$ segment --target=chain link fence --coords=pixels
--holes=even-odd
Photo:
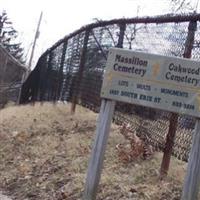
[[[121,47],[137,51],[158,54],[162,55],[184,57],[189,26],[190,22],[197,22],[197,28],[194,39],[190,41],[192,48],[191,59],[200,60],[199,48],[200,46],[200,15],[194,14],[195,15],[177,16],[166,15],[166,16],[111,20],[112,21],[101,21],[85,26],[62,39],[46,51],[40,58],[36,66],[22,87],[21,103],[27,103],[33,101],[70,101],[84,106],[98,113],[100,106],[100,93],[108,50],[111,47]],[[114,120],[117,124],[129,123],[138,136],[144,139],[147,143],[152,145],[157,150],[162,151],[165,147],[166,136],[168,132],[169,122],[171,113],[149,108],[117,102]],[[182,160],[187,161],[191,145],[192,134],[194,129],[195,119],[191,117],[179,114],[175,142],[173,150],[173,155]]]
[[[6,51],[2,45],[0,45],[0,108],[4,107],[8,102],[12,102],[16,103],[19,101],[20,91],[21,91],[23,75],[24,75],[26,71],[26,67],[18,62],[17,60]]]

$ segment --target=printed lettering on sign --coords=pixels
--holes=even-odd
[[[102,99],[103,98],[135,104],[156,108],[179,113],[182,113],[198,117],[200,116],[200,62],[194,61],[188,59],[172,57],[150,54],[115,48],[111,48],[109,51],[101,94]]]

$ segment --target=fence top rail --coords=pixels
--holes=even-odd
[[[102,27],[110,25],[119,24],[135,24],[135,23],[139,24],[143,23],[144,24],[157,23],[155,24],[166,23],[177,23],[193,21],[200,21],[200,14],[198,13],[189,13],[191,14],[173,15],[175,14],[160,15],[151,17],[147,16],[145,17],[125,18],[116,19],[108,20],[102,21],[104,20],[98,20],[97,22],[86,25],[75,31],[66,36],[58,41],[51,47],[44,52],[43,55],[45,55],[47,54],[54,49],[64,42],[80,33],[85,31],[87,30],[91,30],[95,28]]]

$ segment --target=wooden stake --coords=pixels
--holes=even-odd
[[[99,117],[97,123],[96,137],[92,151],[92,155],[90,160],[89,163],[86,181],[85,186],[84,196],[83,199],[86,200],[94,200],[96,197],[97,190],[100,179],[102,169],[103,165],[103,161],[106,148],[107,141],[109,133],[115,105],[115,101],[107,100],[103,99],[101,105],[101,107]]]

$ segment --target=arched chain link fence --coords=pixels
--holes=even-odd
[[[36,66],[24,84],[22,90],[21,99],[21,103],[27,103],[33,101],[71,101],[79,104],[98,112],[100,105],[100,93],[108,50],[111,47],[121,47],[138,51],[163,55],[183,57],[185,52],[186,44],[190,22],[197,22],[197,29],[195,29],[195,35],[194,39],[189,41],[192,48],[191,59],[200,60],[200,15],[198,14],[184,16],[173,16],[169,15],[163,16],[126,19],[117,19],[109,21],[101,21],[85,26],[62,39],[50,48],[40,57]],[[170,113],[154,109],[122,103],[118,103],[115,110],[114,121],[120,124],[124,122],[130,123],[133,130],[141,137],[158,150],[163,150],[165,146],[166,136],[168,132]],[[191,140],[195,122],[194,118],[187,116],[179,115],[175,141],[173,151],[173,155],[182,160],[187,161],[191,145]]]

